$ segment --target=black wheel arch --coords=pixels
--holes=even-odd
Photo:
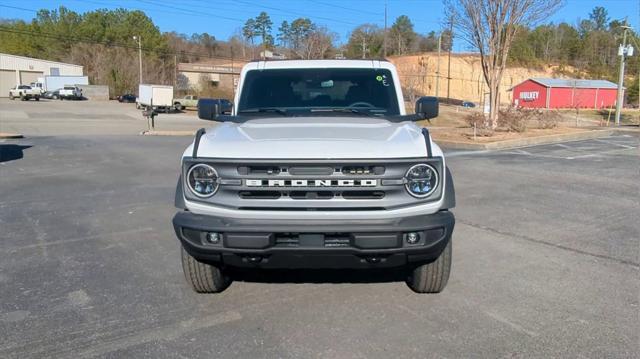
[[[456,207],[455,190],[453,178],[448,166],[446,166],[446,182],[445,187],[444,200],[442,209],[448,209]]]
[[[182,181],[182,176],[180,175],[177,182],[176,186],[174,202],[174,206],[177,208],[181,209],[186,210],[186,205],[184,199]]]

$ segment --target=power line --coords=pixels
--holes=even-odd
[[[308,14],[289,11],[278,8],[263,5],[241,0],[234,0],[237,2],[256,7],[273,10],[300,16],[312,18],[319,19],[332,22],[345,24],[350,25],[358,25],[358,24],[350,22],[325,17],[317,16],[308,16]]]
[[[143,0],[138,0],[136,1],[156,6],[161,6],[165,8],[169,8],[182,11],[189,13],[193,15],[204,16],[208,18],[212,17],[217,18],[234,21],[244,22],[244,19],[234,18],[206,12],[201,11],[197,11],[185,8],[168,5],[166,3],[160,4],[149,1]]]
[[[306,0],[309,2],[322,5],[324,6],[342,9],[344,10],[351,11],[363,14],[367,14],[379,16],[381,15],[381,13],[363,10],[361,9],[355,9],[342,6],[328,3],[325,3],[320,1],[310,0]]]
[[[30,9],[19,7],[12,6],[6,5],[0,5],[0,7],[8,8],[25,11],[32,12],[38,13],[38,10]]]
[[[221,12],[225,13],[229,12],[238,13],[245,15],[248,13],[248,10],[239,8],[237,3],[234,3],[232,9],[225,7],[220,7],[220,3],[216,1],[215,8],[211,6],[207,1],[205,6],[199,6],[189,5],[189,9],[182,7],[168,6],[161,2],[150,0],[136,0],[143,2],[165,8],[166,7],[170,7],[174,9],[179,9],[186,12],[184,13],[190,15],[192,14],[198,16],[204,16],[205,13],[207,18],[215,17],[219,17],[218,13]],[[227,18],[230,20],[236,21],[244,23],[246,19],[234,18]],[[201,9],[208,10],[213,9],[220,12],[213,13],[202,11],[197,9]],[[285,15],[276,14],[277,17],[285,17]],[[221,5],[227,5],[226,3]],[[253,5],[252,8],[256,8]]]
[[[104,2],[88,0],[73,0],[82,3],[90,3],[103,6],[113,6],[118,7],[125,8],[129,10],[137,10],[145,12],[145,16],[147,12],[158,13],[166,14],[166,10],[157,9],[137,6],[135,7],[129,7],[114,3],[110,2]],[[191,16],[195,13],[191,13],[183,11],[179,11],[174,13],[185,15],[187,16]],[[204,17],[210,18],[210,15],[199,14],[195,14]],[[169,6],[164,6],[167,7]]]

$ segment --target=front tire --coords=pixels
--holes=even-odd
[[[406,282],[409,287],[415,292],[420,293],[439,293],[446,287],[450,273],[452,260],[452,242],[450,239],[449,242],[438,258],[432,262],[415,268],[409,275]]]
[[[181,246],[181,254],[183,271],[187,281],[191,286],[193,290],[199,293],[218,293],[224,291],[231,283],[231,279],[219,268],[215,266],[199,262],[189,254]]]

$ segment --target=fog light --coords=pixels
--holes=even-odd
[[[411,232],[407,234],[406,239],[407,243],[410,244],[416,244],[420,241],[420,237],[419,233],[415,232]]]
[[[221,237],[220,233],[212,232],[210,232],[206,234],[206,241],[212,244],[216,244],[220,242]]]

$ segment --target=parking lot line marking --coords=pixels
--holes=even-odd
[[[567,149],[572,149],[571,147],[564,144],[559,143],[557,144],[553,144],[556,146],[561,147]]]
[[[549,155],[545,155],[536,153],[532,153],[522,150],[517,149],[519,150],[507,151],[509,152],[504,152],[502,153],[520,155],[532,157],[546,158],[557,159],[568,159],[565,157],[555,156]]]
[[[484,311],[484,315],[485,314],[497,321],[501,323],[505,324],[518,332],[525,334],[532,337],[536,337],[540,335],[536,332],[528,330],[520,325],[515,323],[499,314],[489,311]]]
[[[609,141],[598,139],[594,139],[594,141],[598,142],[612,145],[621,147],[627,149],[634,149],[638,147],[636,147],[617,143]]]
[[[480,151],[474,150],[471,150],[467,151],[463,151],[445,152],[445,154],[447,158],[452,157],[456,157],[470,155],[476,155],[485,154],[493,152],[494,151],[488,150],[478,150]]]
[[[636,149],[637,148],[632,148],[626,149],[628,148],[624,148],[620,149],[606,151],[603,151],[598,153],[575,156],[567,158],[568,159],[579,159],[593,157],[604,157],[604,155],[614,154],[627,152],[627,151]]]

